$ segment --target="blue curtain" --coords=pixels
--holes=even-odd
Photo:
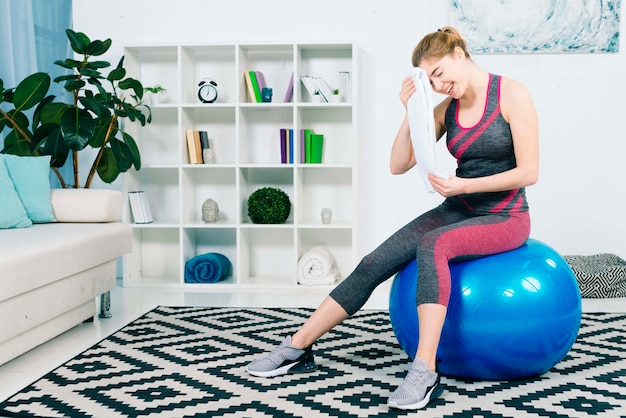
[[[64,59],[73,55],[72,51],[66,36],[65,30],[72,27],[72,0],[0,0],[0,77],[4,82],[4,88],[13,88],[25,77],[35,72],[41,71],[49,73],[53,78],[64,73],[64,69],[54,64],[55,60]],[[52,83],[49,94],[57,96],[59,100],[70,102],[71,98],[64,90],[59,83]],[[56,176],[50,175],[54,188],[59,186]],[[71,175],[71,167],[62,168],[62,174],[66,172]]]

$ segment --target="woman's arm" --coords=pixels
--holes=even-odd
[[[399,96],[402,103],[405,108],[405,115],[392,145],[390,161],[390,169],[392,174],[403,174],[415,166],[416,160],[410,136],[408,117],[406,110],[408,101],[411,96],[416,90],[412,77],[406,77],[403,81]]]
[[[502,82],[500,106],[504,119],[510,124],[516,161],[516,167],[508,171],[489,176],[471,179],[452,176],[446,180],[439,179],[431,175],[429,179],[436,191],[445,197],[463,194],[482,192],[493,192],[510,190],[535,184],[538,178],[539,164],[538,120],[535,107],[528,89],[520,83],[504,77]]]

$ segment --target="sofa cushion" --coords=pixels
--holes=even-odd
[[[0,293],[0,302],[25,292],[104,263],[130,252],[132,243],[132,232],[129,224],[115,223],[49,223],[47,224],[36,224],[29,228],[0,230]]]
[[[5,154],[4,159],[10,177],[13,182],[16,191],[29,217],[33,223],[41,223],[54,222],[55,218],[52,209],[50,195],[50,182],[49,178],[50,170],[50,156],[40,156],[36,157],[11,155]]]
[[[0,229],[11,228],[24,228],[32,225],[32,222],[28,216],[24,207],[14,187],[14,184],[9,176],[7,168],[4,161],[4,155],[0,153],[0,208]]]
[[[58,222],[112,222],[119,221],[122,215],[123,199],[122,194],[119,190],[99,189],[53,189],[51,195],[51,199],[54,215]]]

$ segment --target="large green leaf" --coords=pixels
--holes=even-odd
[[[80,70],[81,74],[88,77],[97,78],[103,78],[100,72],[96,69],[85,67]]]
[[[55,102],[53,103],[49,103],[44,106],[42,106],[39,112],[39,121],[43,124],[47,123],[51,123],[60,124],[61,119],[62,115],[69,106],[68,104],[64,103]]]
[[[136,170],[141,170],[141,158],[139,149],[134,138],[125,132],[121,131],[122,135],[125,142],[128,148],[132,162]]]
[[[94,148],[101,148],[107,138],[105,138],[109,128],[109,124],[111,123],[111,118],[103,119],[101,117],[98,124],[95,128],[93,136],[90,142],[90,146]],[[109,135],[111,138],[116,136],[118,127],[116,120],[112,129]]]
[[[8,112],[9,119],[13,121],[13,124],[8,124],[12,129],[16,125],[28,134],[30,134],[29,126],[30,122],[26,114],[18,110],[14,109]]]
[[[90,61],[89,64],[92,68],[106,68],[112,65],[107,61]]]
[[[93,136],[95,127],[95,122],[87,110],[70,107],[63,114],[61,118],[61,128],[63,136],[67,145],[70,149],[79,151],[85,148]]]
[[[45,98],[51,82],[50,77],[47,73],[39,72],[31,75],[22,80],[15,89],[13,97],[13,102],[17,110],[26,110],[31,108],[36,105]]]
[[[39,103],[35,109],[35,110],[32,117],[32,125],[34,129],[36,127],[40,124],[44,122],[41,122],[41,114],[42,112],[47,106],[52,105],[55,98],[55,96],[51,95],[49,96],[48,96]]]
[[[54,65],[55,64],[62,67],[68,69],[72,69],[79,68],[83,65],[82,61],[71,59],[67,58],[69,59],[62,60],[58,60],[54,61]],[[62,79],[59,77],[57,77],[53,80],[56,82],[60,81]]]
[[[70,152],[70,150],[64,140],[62,133],[58,126],[49,133],[43,149],[44,155],[51,155],[51,159],[50,166],[59,168],[64,165]]]
[[[117,178],[120,173],[120,171],[117,166],[115,157],[110,147],[106,147],[103,154],[97,167],[97,172],[100,178],[106,183],[112,183]]]
[[[85,51],[86,54],[92,56],[98,56],[102,55],[107,52],[112,44],[112,40],[109,38],[103,41],[99,40],[95,40],[88,45]]]
[[[81,80],[67,80],[64,84],[65,91],[72,92],[82,89],[85,85],[85,81]]]
[[[125,172],[129,170],[133,164],[132,158],[129,147],[123,142],[116,138],[112,138],[110,141],[111,149],[116,160],[116,164],[120,172]]]
[[[143,96],[144,91],[143,86],[140,81],[130,77],[119,82],[118,87],[123,90],[132,89],[137,97],[141,99]]]
[[[30,143],[20,135],[13,129],[9,134],[4,137],[4,146],[3,153],[5,153],[22,156],[28,156],[32,155],[32,151],[30,147]]]
[[[71,29],[66,29],[66,34],[70,42],[73,51],[79,54],[85,54],[86,49],[91,42],[89,38],[85,34],[80,32],[76,32]]]

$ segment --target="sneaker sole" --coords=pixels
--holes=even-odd
[[[273,377],[288,374],[310,373],[318,369],[316,363],[305,363],[303,364],[293,363],[273,370],[267,371],[261,371],[251,370],[246,366],[246,371],[251,375],[259,377]]]
[[[392,401],[388,402],[388,407],[403,410],[418,410],[424,408],[431,400],[436,398],[441,395],[443,391],[443,387],[439,383],[429,390],[425,396],[421,401],[411,404],[403,405],[399,405],[396,401]]]

